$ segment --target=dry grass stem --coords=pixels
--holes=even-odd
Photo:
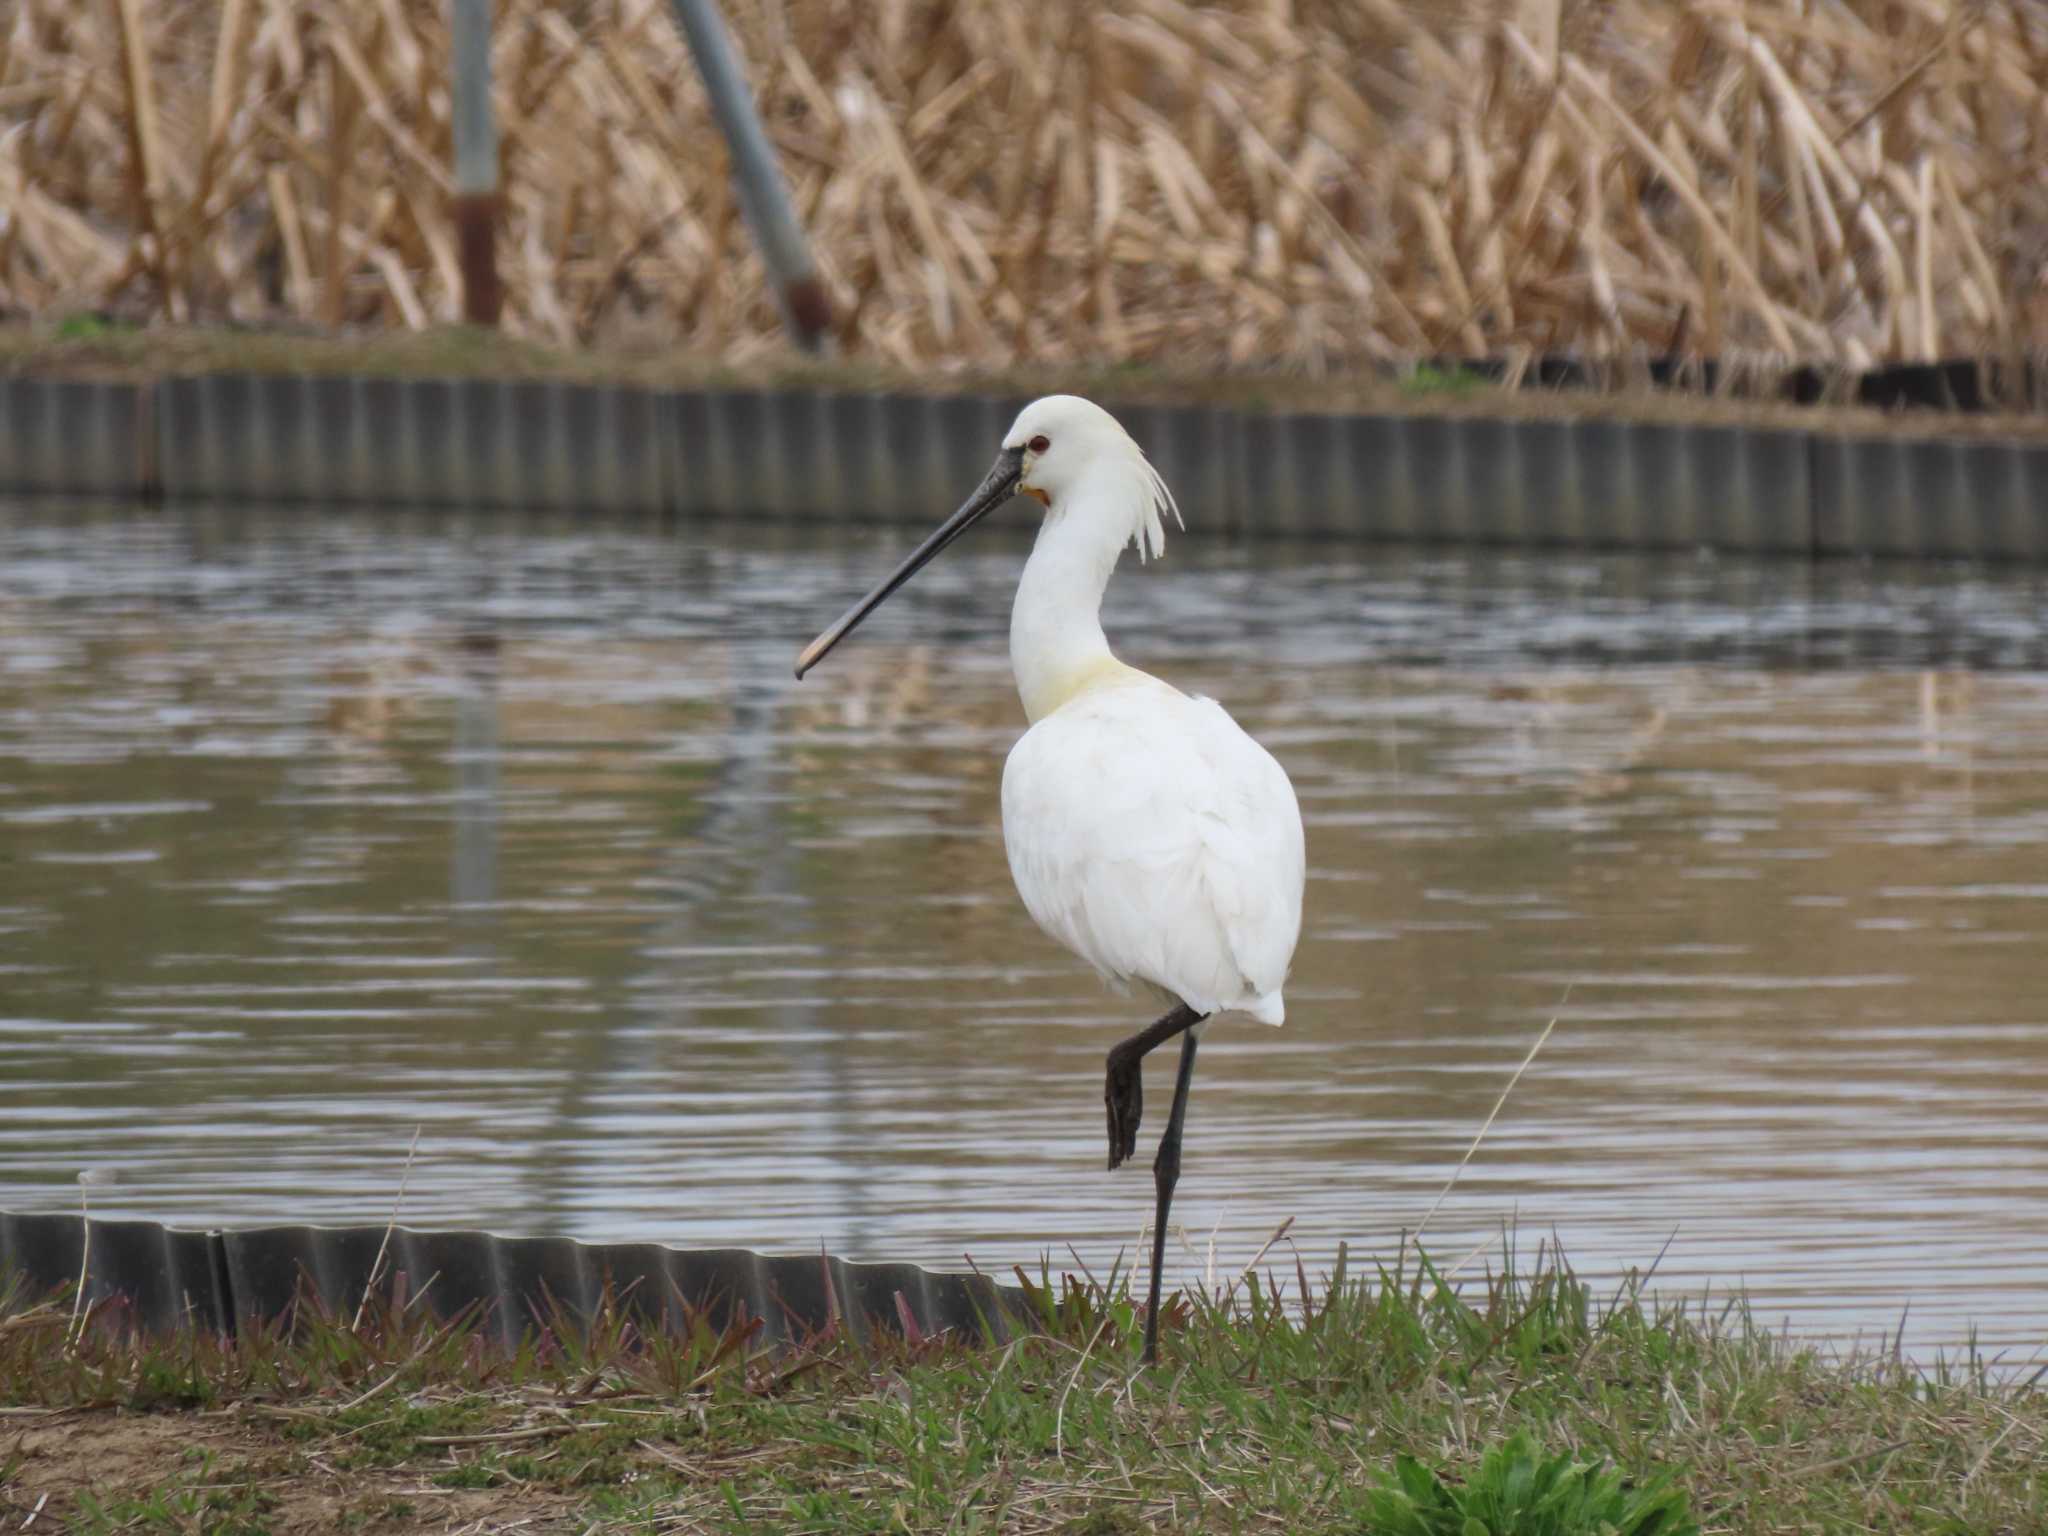
[[[394,1203],[393,1211],[382,1238],[351,1326],[359,1331],[373,1291],[383,1281],[390,1240],[400,1214],[411,1171],[414,1164],[421,1127],[416,1126],[411,1139]]]
[[[79,1276],[76,1284],[72,1310],[66,1329],[66,1341],[67,1347],[77,1340],[82,1330],[85,1313],[92,1231],[86,1179],[80,1177],[81,1211],[80,1243],[81,1253]]]
[[[1404,1237],[1404,1247],[1410,1239],[1418,1245],[1430,1222],[1473,1157],[1519,1081],[1549,1039],[1561,1015],[1553,1015],[1507,1082],[1482,1125],[1416,1229],[1411,1238]],[[1568,987],[1560,1008],[1568,1001],[1570,991]]]

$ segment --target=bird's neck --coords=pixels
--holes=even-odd
[[[1010,649],[1013,672],[1026,715],[1033,724],[1089,688],[1131,672],[1112,655],[1100,623],[1101,598],[1121,552],[1121,541],[1113,542],[1109,519],[1088,516],[1084,490],[1057,504],[1047,513],[1017,589],[1011,619]]]

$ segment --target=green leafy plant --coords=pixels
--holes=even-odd
[[[1455,1486],[1410,1456],[1397,1456],[1395,1470],[1369,1500],[1366,1530],[1373,1536],[1699,1536],[1684,1493],[1660,1479],[1631,1488],[1625,1487],[1621,1473],[1604,1463],[1592,1466],[1574,1462],[1566,1453],[1546,1459],[1527,1431],[1521,1431],[1486,1454],[1467,1482]]]

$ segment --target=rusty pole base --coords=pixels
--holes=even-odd
[[[457,237],[458,263],[463,285],[463,313],[466,323],[487,327],[496,327],[503,305],[503,290],[495,260],[495,230],[501,199],[497,194],[457,194],[452,201],[452,214]]]

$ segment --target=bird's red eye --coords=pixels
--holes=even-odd
[[[1041,434],[1031,439],[1028,445],[1031,452],[1035,454],[1043,454],[1050,448],[1049,438]]]

